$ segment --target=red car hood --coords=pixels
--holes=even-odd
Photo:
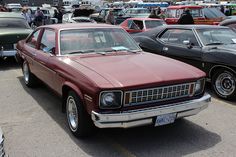
[[[143,86],[147,86],[152,84],[159,85],[180,83],[188,81],[193,81],[205,76],[205,73],[200,70],[196,68],[181,62],[165,57],[157,55],[146,53],[139,53],[137,54],[127,54],[119,55],[121,54],[113,55],[103,55],[88,57],[89,56],[83,57],[71,57],[71,59],[95,72],[99,75],[105,79],[115,88],[126,87]],[[97,84],[102,86],[101,83],[95,81]],[[90,78],[93,80],[95,78]]]

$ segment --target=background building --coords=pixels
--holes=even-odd
[[[54,6],[58,6],[62,5],[62,0],[0,0],[0,4],[4,4],[2,5],[9,3],[20,3],[23,7],[24,5],[33,6],[40,6],[45,3],[45,4],[49,4]]]

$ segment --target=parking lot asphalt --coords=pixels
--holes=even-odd
[[[216,98],[213,93],[212,101],[208,108],[197,115],[180,120],[173,124],[159,127],[150,126],[127,129],[98,129],[91,138],[83,139],[76,139],[70,132],[66,122],[66,116],[61,111],[61,100],[51,92],[48,88],[43,85],[33,89],[27,88],[24,84],[21,70],[14,61],[9,62],[5,61],[0,63],[0,125],[6,137],[5,146],[6,151],[9,157],[85,157],[89,156],[98,157],[117,157],[121,156],[128,157],[155,157],[159,156],[170,157],[193,156],[210,157],[232,157],[236,156],[236,102],[229,102]],[[211,94],[209,85],[207,89]]]

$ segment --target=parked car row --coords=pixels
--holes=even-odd
[[[138,42],[140,47],[145,51],[165,56],[179,60],[194,66],[202,70],[207,73],[207,78],[211,80],[212,87],[213,89],[219,97],[230,100],[236,98],[236,66],[234,60],[236,57],[235,48],[236,50],[236,33],[228,27],[219,26],[201,25],[168,25],[159,27],[143,33],[138,34],[134,36],[135,40]]]
[[[9,57],[14,57],[16,54],[16,45],[18,41],[26,38],[32,31],[30,27],[24,18],[24,17],[19,14],[15,13],[11,13],[4,12],[0,13],[0,58]]]

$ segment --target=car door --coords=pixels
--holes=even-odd
[[[36,63],[35,66],[37,69],[36,74],[39,79],[46,83],[49,87],[54,88],[54,80],[56,72],[53,69],[53,64],[56,56],[55,55],[55,42],[56,38],[54,30],[45,28],[43,31],[43,33],[41,39],[39,43],[39,48],[36,52],[35,59]]]
[[[24,48],[22,50],[24,55],[25,53],[25,56],[24,56],[26,60],[27,61],[30,68],[31,72],[35,74],[37,70],[37,68],[35,68],[35,58],[36,52],[38,48],[38,44],[40,35],[41,33],[41,29],[39,29],[32,33],[32,34],[26,41],[24,45]]]
[[[202,50],[200,44],[197,39],[192,29],[172,28],[171,29],[167,29],[162,33],[160,35],[158,40],[163,43],[162,54],[169,57],[179,60],[192,65],[201,69],[202,67]]]

